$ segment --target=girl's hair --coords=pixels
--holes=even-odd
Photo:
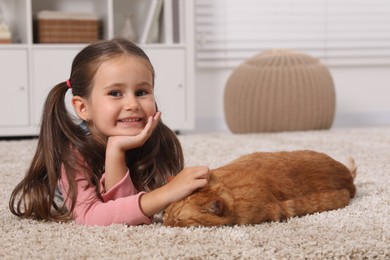
[[[84,168],[89,185],[96,187],[96,194],[100,197],[99,182],[104,170],[105,154],[106,147],[90,135],[86,135],[84,130],[75,123],[75,118],[67,111],[65,100],[66,93],[69,88],[65,81],[53,87],[48,96],[44,105],[39,137],[37,147],[30,166],[25,176],[12,192],[10,199],[9,206],[12,213],[21,217],[45,220],[63,221],[71,219],[71,215],[77,198],[77,192],[74,173],[76,169]],[[133,183],[139,191],[149,191],[161,186],[169,175],[175,175],[183,169],[184,163],[181,145],[175,134],[165,125],[160,121],[153,133],[143,146],[126,152],[126,162],[129,169]],[[79,52],[74,59],[69,80],[73,95],[89,98],[92,90],[94,77],[97,70],[103,62],[121,55],[132,55],[145,59],[149,64],[154,79],[154,70],[147,55],[136,45],[124,39],[105,40],[92,43]],[[69,184],[69,192],[73,207],[67,211],[64,204],[60,205],[55,199],[55,193],[61,174],[62,164],[65,170]],[[75,149],[80,156],[75,155]]]

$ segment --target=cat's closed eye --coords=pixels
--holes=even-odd
[[[215,199],[217,200],[212,200],[212,201],[207,203],[201,210],[201,212],[206,213],[210,213],[218,216],[222,216],[224,212],[224,202],[221,200],[223,199]]]

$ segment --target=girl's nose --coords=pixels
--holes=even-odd
[[[124,110],[138,110],[139,108],[139,104],[137,98],[133,95],[127,95],[124,99]]]

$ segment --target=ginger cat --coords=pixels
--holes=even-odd
[[[211,226],[245,224],[255,224],[267,221],[278,221],[292,217],[341,208],[349,204],[350,198],[354,197],[356,190],[353,182],[356,175],[356,167],[352,158],[348,168],[325,154],[313,151],[303,150],[304,151],[280,152],[259,152],[243,156],[225,166],[212,170],[209,185],[199,190],[182,200],[171,204],[166,209],[163,216],[163,225],[184,227],[191,226]]]

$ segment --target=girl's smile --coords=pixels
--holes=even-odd
[[[119,119],[118,121],[118,125],[121,127],[128,127],[132,128],[139,127],[144,127],[146,123],[145,124],[145,120],[139,117],[128,117],[130,118]]]

